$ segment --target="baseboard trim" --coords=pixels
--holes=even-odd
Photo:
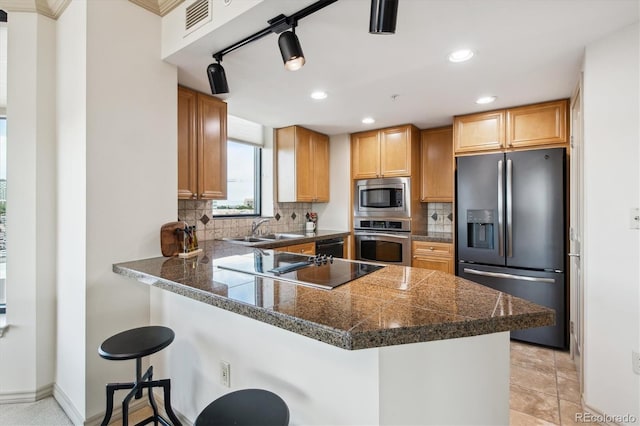
[[[84,423],[85,426],[96,426],[101,424],[105,414],[105,411],[102,411],[97,414],[87,419]],[[144,397],[139,400],[133,400],[129,405],[129,412],[131,413],[140,409],[144,408],[148,403],[148,399]],[[111,418],[109,422],[111,423],[122,419],[122,407],[120,403],[117,407],[114,407]]]
[[[584,412],[589,414],[594,417],[595,417],[592,421],[596,422],[601,425],[606,426],[619,426],[619,423],[605,421],[612,418],[612,416],[609,416],[598,410],[588,405],[585,401],[583,395],[581,398],[581,405]],[[573,421],[577,421],[574,418]]]
[[[0,393],[0,404],[23,403],[34,402],[49,396],[53,396],[54,384],[52,383],[48,384],[39,388],[35,391],[29,391],[6,393]]]
[[[53,390],[53,396],[58,403],[74,425],[83,424],[84,422],[84,417],[77,409],[71,400],[63,390],[55,383]]]

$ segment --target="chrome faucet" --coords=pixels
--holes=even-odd
[[[251,236],[255,236],[256,233],[259,227],[264,223],[269,221],[271,219],[269,218],[260,218],[262,219],[257,219],[252,222],[251,231]]]

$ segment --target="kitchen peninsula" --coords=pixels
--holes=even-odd
[[[158,258],[115,264],[112,271],[155,287],[150,295],[165,307],[153,322],[169,326],[176,332],[176,342],[160,362],[174,383],[176,399],[173,407],[191,421],[208,401],[232,390],[249,387],[260,387],[276,392],[288,403],[293,424],[509,424],[509,331],[554,324],[553,311],[443,272],[399,266],[388,266],[329,291],[218,268],[224,257],[251,253],[256,249],[222,241],[206,241],[203,253],[194,259]],[[221,361],[231,362],[233,372],[231,389],[219,385],[218,366]]]

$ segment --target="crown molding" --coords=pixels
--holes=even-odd
[[[129,0],[129,1],[154,13],[162,17],[166,15],[176,7],[181,4],[185,0]]]
[[[72,0],[0,0],[0,8],[8,12],[34,12],[55,20],[61,15],[70,2]]]
[[[50,18],[56,20],[60,17],[71,0],[0,0],[0,9],[10,12],[34,12]],[[129,0],[130,2],[146,9],[160,16],[164,16],[180,4],[185,0]]]

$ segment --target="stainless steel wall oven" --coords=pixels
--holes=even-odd
[[[354,231],[356,255],[356,259],[360,260],[380,262],[391,264],[410,266],[411,262],[411,256],[410,219],[404,218],[376,218],[354,217]]]

